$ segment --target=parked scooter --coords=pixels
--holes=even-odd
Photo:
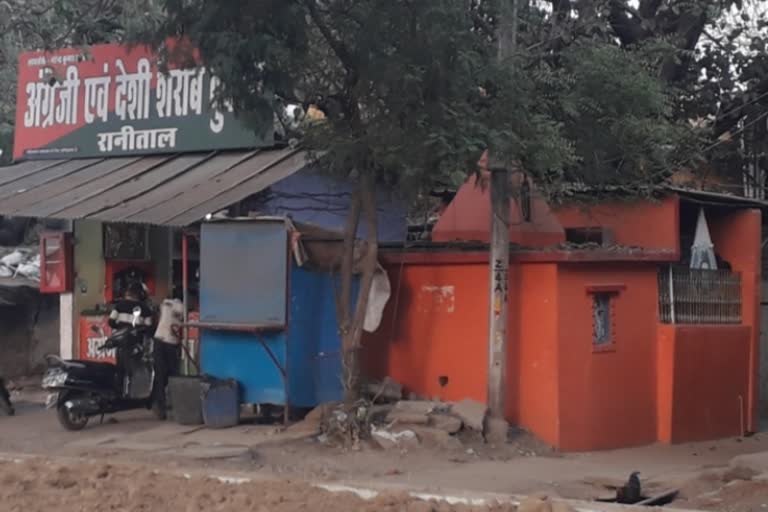
[[[9,416],[13,416],[15,414],[15,410],[11,402],[10,395],[8,390],[2,377],[0,377],[0,410],[4,413]]]
[[[114,349],[118,352],[117,364],[78,360],[64,360],[57,356],[47,356],[49,368],[43,378],[42,387],[50,392],[46,406],[56,409],[59,422],[66,429],[72,431],[82,430],[91,418],[121,411],[144,408],[151,409],[155,402],[155,370],[153,358],[153,340],[146,327],[137,321],[141,315],[141,309],[137,307],[133,311],[132,326],[114,332],[99,349],[103,351]],[[162,417],[164,411],[156,410],[156,414]]]

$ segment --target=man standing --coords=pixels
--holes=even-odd
[[[177,299],[166,299],[160,305],[159,319],[155,335],[155,343],[154,348],[155,354],[156,376],[157,391],[156,398],[160,410],[165,411],[166,405],[166,388],[170,377],[179,374],[181,355],[181,343],[183,320],[183,303]]]
[[[109,316],[109,325],[113,330],[134,327],[133,309],[137,307],[141,308],[141,313],[138,319],[136,319],[136,326],[140,326],[151,327],[153,323],[153,314],[152,310],[146,302],[142,298],[144,291],[142,284],[137,281],[133,281],[128,284],[122,298],[118,300],[114,303]]]
[[[128,329],[134,327],[143,327],[150,328],[153,324],[153,312],[151,307],[143,300],[144,288],[141,282],[134,280],[127,285],[122,298],[117,300],[113,305],[108,320],[109,325],[113,330]],[[127,396],[129,392],[125,377],[131,375],[134,362],[132,360],[133,346],[122,345],[117,348],[117,381],[123,394]],[[138,318],[134,318],[133,311],[138,307],[141,312]],[[139,344],[144,340],[133,340]]]

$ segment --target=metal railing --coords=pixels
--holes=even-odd
[[[739,324],[742,320],[741,274],[727,270],[714,270],[692,269],[680,266],[670,266],[659,270],[658,276],[659,308],[660,322],[670,324]]]

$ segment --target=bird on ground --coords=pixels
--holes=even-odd
[[[625,485],[617,489],[616,496],[616,502],[620,504],[634,504],[642,500],[642,491],[640,479],[639,477],[640,473],[636,471],[631,473],[627,482]]]
[[[615,498],[598,498],[594,501],[602,502],[625,504],[634,504],[642,501],[642,490],[639,476],[640,472],[634,471],[629,477],[626,483],[619,487],[613,487],[616,491]]]

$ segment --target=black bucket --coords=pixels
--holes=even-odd
[[[203,425],[202,398],[201,400],[203,378],[196,376],[175,376],[169,378],[168,390],[174,419],[178,424],[185,425]]]

